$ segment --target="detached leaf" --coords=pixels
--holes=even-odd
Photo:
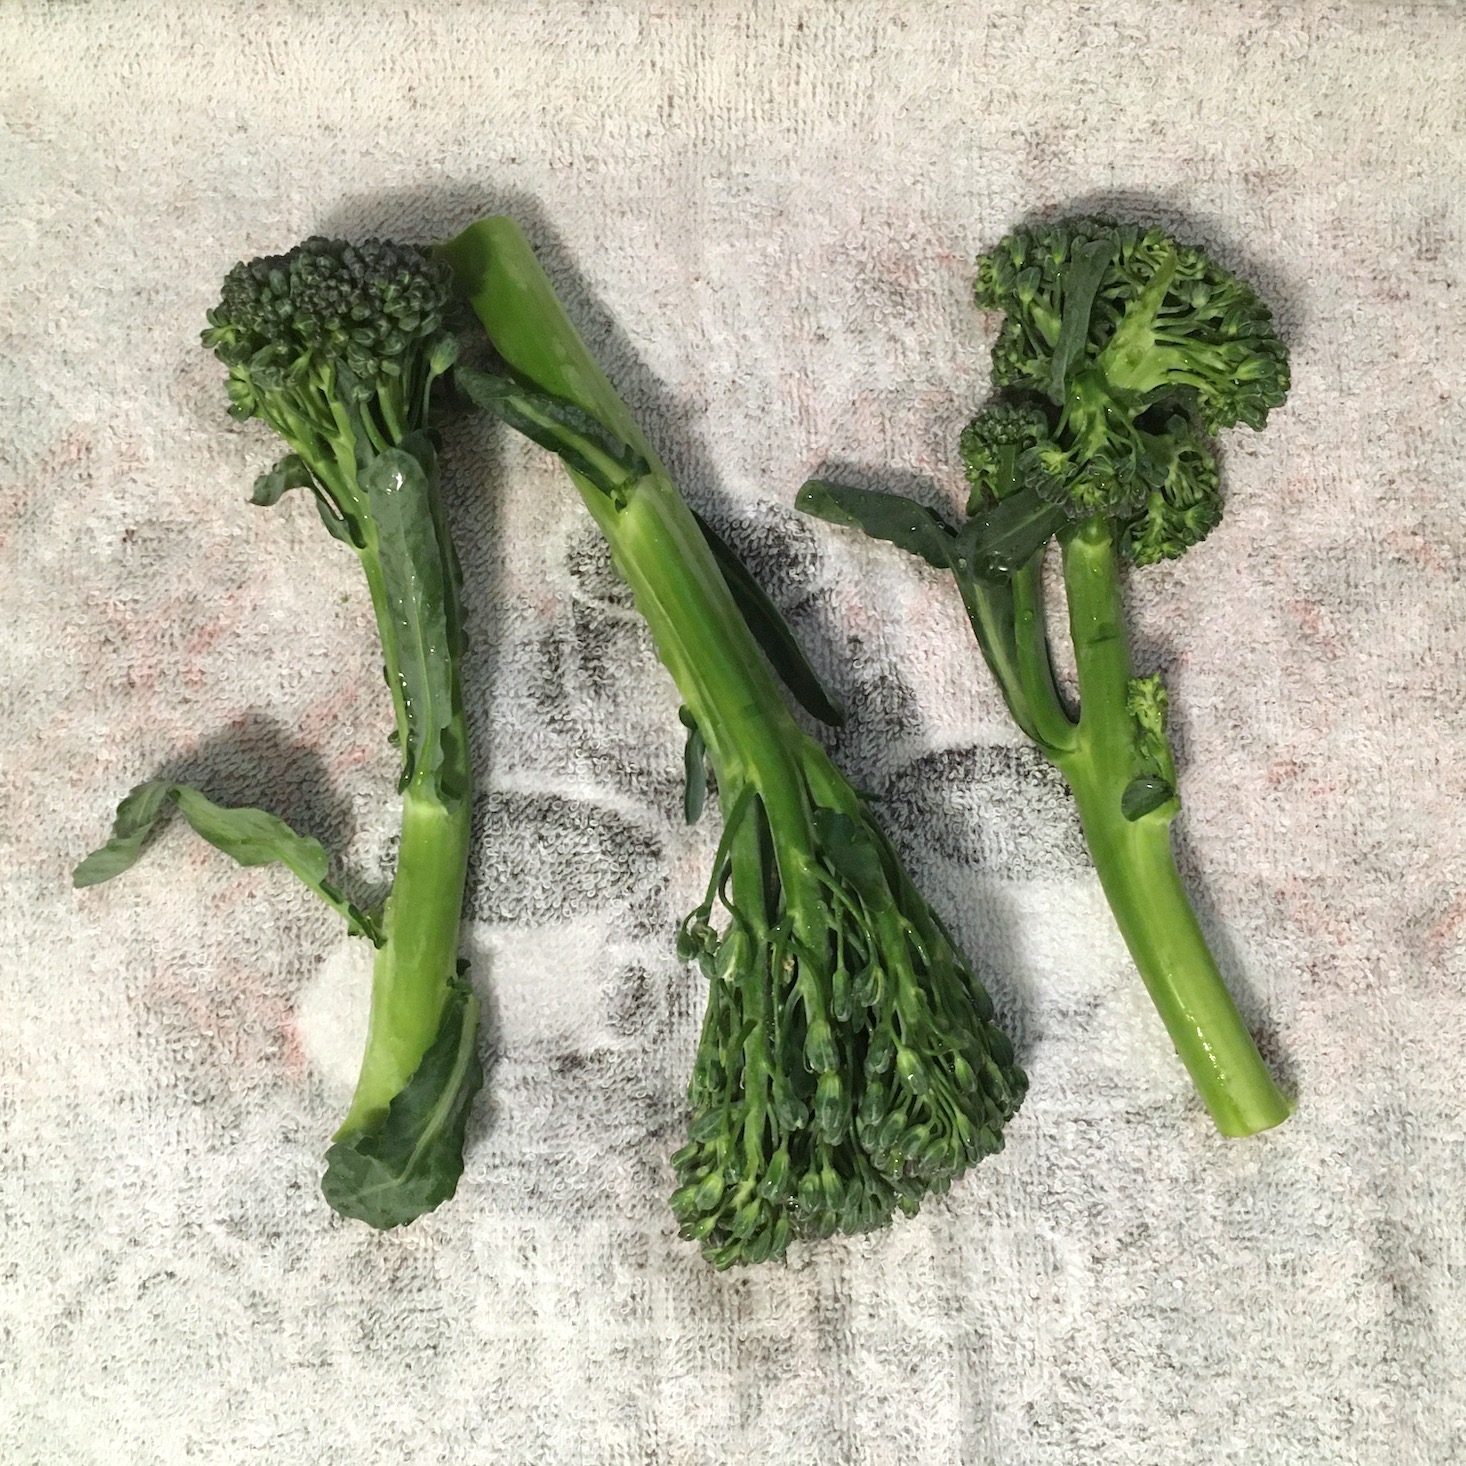
[[[524,384],[508,376],[465,367],[457,369],[454,380],[472,401],[536,443],[559,456],[568,468],[587,480],[619,508],[623,507],[633,484],[651,470],[645,457],[582,408],[566,399]]]
[[[452,993],[437,1035],[410,1080],[391,1102],[378,1130],[335,1143],[328,1152],[321,1189],[330,1206],[340,1214],[384,1230],[407,1224],[453,1196],[463,1169],[463,1145],[468,1113],[484,1077],[476,1046],[480,1004],[465,980],[453,979]]]
[[[679,709],[679,718],[688,731],[684,754],[684,819],[689,826],[698,822],[705,807],[707,790],[706,745],[700,729],[691,713],[685,706]]]
[[[377,455],[358,473],[377,532],[377,553],[382,573],[408,727],[408,746],[404,751],[403,786],[418,773],[435,775],[443,763],[442,736],[453,717],[452,653],[456,642],[449,624],[449,574],[434,512],[431,475],[436,474],[436,460],[429,442],[420,436],[399,448],[390,448]]]
[[[82,861],[73,871],[73,885],[80,888],[96,885],[126,871],[135,863],[146,841],[171,804],[175,804],[196,833],[246,867],[282,863],[345,919],[351,932],[381,946],[382,939],[375,917],[352,904],[327,879],[329,856],[317,840],[299,834],[277,817],[257,808],[218,806],[196,789],[166,781],[150,781],[136,786],[119,805],[112,840]]]
[[[820,480],[810,480],[803,485],[796,498],[796,508],[829,522],[859,528],[869,536],[889,542],[941,569],[952,569],[954,532],[936,512],[905,496],[869,491]]]
[[[250,502],[256,505],[266,507],[275,505],[289,490],[314,487],[312,478],[303,460],[297,454],[290,454],[283,457],[267,472],[256,477]]]
[[[742,616],[780,679],[810,715],[830,726],[843,726],[846,716],[843,705],[827,691],[781,613],[754,579],[735,552],[700,515],[694,514]]]

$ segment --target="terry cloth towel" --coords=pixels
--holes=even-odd
[[[1459,5],[1306,0],[750,3],[59,3],[13,0],[0,11],[0,1192],[0,1458],[14,1466],[523,1463],[527,1466],[1171,1466],[1441,1466],[1466,1460],[1463,677],[1465,30]],[[990,986],[1033,1082],[1004,1152],[889,1232],[792,1248],[788,1265],[717,1276],[679,1239],[665,1204],[703,998],[671,935],[701,891],[718,823],[682,826],[677,699],[580,503],[547,455],[480,424],[448,436],[444,484],[465,570],[479,825],[465,949],[487,1010],[490,1069],[457,1199],[406,1231],[382,1236],[330,1214],[315,1187],[360,1052],[366,952],[280,870],[241,870],[179,826],[123,880],[76,894],[68,878],[133,782],[166,771],[275,811],[328,844],[358,887],[391,870],[396,762],[360,571],[299,496],[266,513],[244,499],[277,444],[223,415],[222,371],[196,338],[228,265],[318,233],[433,238],[501,209],[522,219],[585,334],[695,503],[744,553],[852,712],[833,747]],[[1132,577],[1138,661],[1171,683],[1185,806],[1178,831],[1184,873],[1243,1010],[1300,1107],[1276,1133],[1227,1142],[1206,1121],[1112,927],[1064,791],[1005,716],[948,582],[908,558],[792,512],[794,489],[814,471],[958,501],[957,432],[986,393],[991,325],[971,305],[971,259],[1026,216],[1097,207],[1160,223],[1203,244],[1275,303],[1296,385],[1265,433],[1224,435],[1225,522],[1192,556]]]

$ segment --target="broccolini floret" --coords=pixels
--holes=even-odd
[[[1006,315],[993,355],[995,384],[1039,392],[1066,411],[1083,417],[1085,429],[1111,405],[1130,422],[1155,403],[1179,399],[1199,413],[1209,432],[1241,423],[1261,429],[1269,410],[1282,404],[1289,386],[1286,351],[1271,323],[1271,313],[1248,286],[1212,262],[1201,249],[1177,243],[1161,230],[1083,217],[1014,232],[978,261],[975,295],[981,308]]]
[[[1233,1005],[1180,884],[1169,838],[1180,803],[1165,727],[1167,698],[1159,677],[1135,678],[1126,633],[1119,574],[1122,555],[1141,567],[1181,555],[1219,524],[1222,506],[1216,461],[1202,434],[1241,423],[1260,429],[1289,390],[1287,353],[1257,295],[1196,248],[1180,244],[1158,229],[1082,217],[1014,232],[977,262],[976,302],[1005,316],[993,349],[993,378],[1005,398],[977,413],[959,442],[971,489],[966,522],[958,529],[911,501],[813,480],[800,491],[801,508],[897,544],[954,573],[979,644],[1016,721],[1063,773],[1075,796],[1087,842],[1117,922],[1174,1041],[1217,1125],[1227,1134],[1247,1134],[1280,1123],[1290,1112]],[[1044,628],[1042,554],[1052,538],[1061,548],[1079,695],[1077,716],[1059,695]]]
[[[910,880],[864,802],[794,719],[774,679],[771,663],[813,715],[831,718],[831,700],[818,692],[772,607],[689,508],[574,329],[519,230],[508,219],[490,219],[443,247],[503,363],[499,375],[459,371],[460,387],[560,457],[607,540],[681,695],[697,759],[705,751],[715,773],[725,827],[704,900],[683,925],[679,950],[699,963],[708,983],[708,1002],[689,1091],[690,1140],[672,1159],[678,1183],[671,1202],[683,1238],[697,1241],[717,1268],[781,1257],[792,1239],[867,1230],[917,1207],[1003,1143],[1003,1127],[1018,1107],[1027,1083],[979,980]]]
[[[202,836],[245,864],[284,863],[348,919],[349,928],[377,946],[366,1052],[352,1105],[328,1155],[322,1190],[335,1210],[382,1228],[407,1223],[452,1195],[461,1172],[464,1124],[483,1075],[474,1045],[480,1006],[465,980],[456,951],[469,845],[471,785],[458,667],[464,650],[458,564],[444,519],[428,415],[432,383],[453,363],[457,343],[444,324],[453,297],[449,267],[417,248],[374,239],[358,245],[314,237],[286,254],[239,264],[229,272],[202,339],[228,368],[228,410],[237,419],[259,418],[293,450],[255,484],[254,503],[273,504],[291,488],[309,488],[329,532],[355,549],[363,565],[377,619],[402,760],[402,833],[393,888],[382,909],[360,910],[327,883],[325,850],[261,810],[222,808],[188,787],[157,780],[137,787],[120,805],[113,840],[77,867],[78,886],[107,879],[134,863],[149,832],[171,803]]]

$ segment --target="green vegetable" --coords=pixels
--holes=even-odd
[[[679,1183],[671,1202],[682,1229],[718,1268],[783,1256],[790,1239],[884,1226],[898,1207],[910,1213],[1000,1144],[1027,1085],[986,993],[907,875],[865,805],[789,712],[769,665],[823,714],[835,712],[774,611],[699,524],[568,320],[525,240],[510,219],[489,219],[472,227],[441,249],[500,356],[500,372],[456,374],[467,394],[560,455],[608,542],[685,703],[685,720],[713,766],[725,824],[704,901],[683,923],[679,950],[698,961],[708,980],[708,1006],[690,1087],[690,1141],[672,1159]],[[689,788],[689,816],[701,794]]]
[[[456,358],[456,341],[443,324],[453,296],[450,270],[418,249],[375,240],[357,246],[316,238],[282,256],[259,259],[231,270],[202,339],[229,368],[229,412],[238,418],[260,417],[292,450],[256,483],[253,502],[270,506],[291,489],[309,489],[329,533],[353,548],[363,564],[378,624],[402,759],[402,834],[393,888],[382,909],[364,913],[326,882],[327,856],[322,847],[260,810],[222,808],[188,787],[160,780],[140,785],[120,804],[112,841],[77,866],[78,887],[109,879],[134,863],[150,830],[172,803],[198,833],[245,865],[283,862],[377,947],[367,1045],[353,1102],[328,1154],[322,1190],[336,1211],[383,1228],[403,1225],[452,1196],[461,1173],[465,1118],[483,1078],[474,1043],[480,1007],[461,975],[457,946],[469,846],[471,783],[458,669],[465,645],[459,601],[460,573],[440,502],[436,453],[427,429],[430,389]]]
[[[99,884],[129,869],[140,856],[144,843],[164,816],[169,801],[178,807],[194,831],[246,867],[282,863],[345,919],[351,932],[381,946],[380,913],[360,910],[327,881],[328,855],[316,840],[299,835],[277,817],[257,809],[220,807],[190,787],[157,780],[137,785],[119,805],[112,839],[77,865],[72,880],[77,889]]]
[[[1247,1135],[1282,1123],[1292,1109],[1269,1075],[1224,985],[1181,885],[1171,847],[1170,826],[1181,806],[1165,728],[1167,699],[1159,677],[1134,676],[1121,595],[1121,559],[1144,566],[1183,554],[1220,521],[1221,504],[1216,463],[1203,435],[1240,422],[1259,429],[1289,389],[1287,358],[1266,308],[1246,285],[1163,232],[1083,217],[1013,234],[978,262],[977,303],[1006,317],[993,351],[995,382],[1008,396],[976,415],[960,442],[971,490],[966,521],[958,528],[913,501],[812,480],[800,491],[799,507],[833,522],[853,525],[953,572],[980,645],[1015,720],[1064,775],[1074,793],[1084,833],[1115,918],[1179,1053],[1218,1127],[1228,1135]],[[1060,545],[1078,682],[1079,712],[1072,716],[1056,688],[1045,631],[1041,571],[1045,546],[1055,537]]]

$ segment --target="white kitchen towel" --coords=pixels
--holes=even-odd
[[[1459,5],[1300,0],[771,3],[46,3],[11,0],[0,16],[0,1456],[14,1466],[530,1465],[1439,1466],[1466,1460],[1466,854],[1463,747],[1466,18]],[[333,916],[276,869],[246,871],[176,827],[122,880],[77,894],[68,879],[132,783],[166,770],[280,814],[335,849],[358,890],[391,870],[395,763],[371,615],[358,570],[299,497],[267,512],[244,501],[277,445],[223,414],[222,371],[196,338],[227,266],[318,232],[431,239],[501,209],[522,219],[584,332],[695,503],[742,549],[852,711],[833,746],[988,982],[1033,1082],[1004,1152],[889,1232],[792,1248],[788,1264],[716,1276],[676,1234],[665,1204],[702,994],[672,953],[675,922],[699,894],[718,827],[681,825],[676,697],[580,503],[548,457],[481,424],[449,434],[444,483],[465,566],[479,823],[466,946],[487,1011],[490,1069],[457,1199],[406,1231],[382,1236],[331,1215],[315,1186],[359,1053],[366,965]],[[1209,1126],[1114,932],[1062,787],[1008,722],[947,580],[889,549],[793,514],[796,486],[814,470],[957,502],[956,434],[986,392],[990,327],[970,302],[971,259],[1024,217],[1098,207],[1171,226],[1259,286],[1292,346],[1294,392],[1264,433],[1224,437],[1225,524],[1189,557],[1132,577],[1138,660],[1171,681],[1185,804],[1177,839],[1204,925],[1298,1113],[1273,1134],[1229,1142]]]

